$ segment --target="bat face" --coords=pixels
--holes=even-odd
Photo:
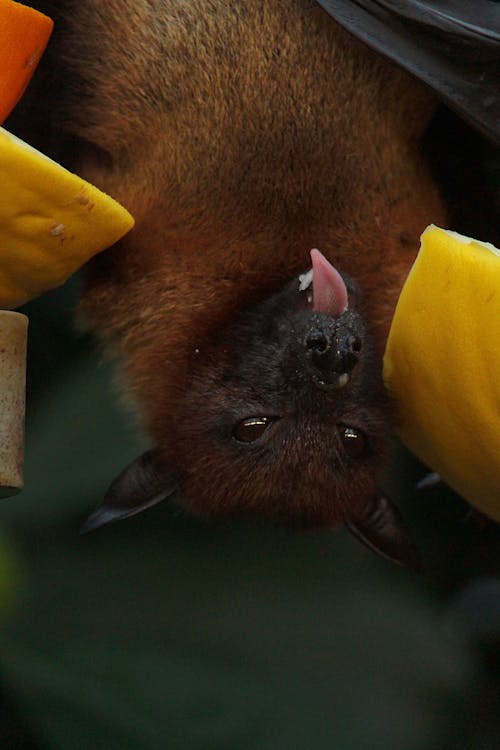
[[[334,268],[318,253],[313,259],[313,274],[305,274],[262,302],[246,310],[214,337],[205,350],[200,347],[193,355],[193,375],[187,387],[188,395],[173,418],[168,450],[180,472],[183,500],[192,510],[206,514],[243,513],[299,525],[334,524],[358,512],[374,494],[377,470],[381,464],[389,430],[389,409],[381,378],[381,363],[373,349],[367,327],[358,308],[359,291],[349,280],[346,285]]]
[[[92,514],[82,529],[87,532],[107,522],[133,515],[175,493],[191,511],[205,515],[247,515],[300,526],[335,526],[342,521],[365,544],[391,560],[418,568],[418,559],[407,537],[396,509],[376,491],[376,479],[383,461],[390,430],[389,404],[382,382],[380,357],[376,354],[359,307],[359,290],[350,279],[344,279],[318,250],[311,251],[313,268],[274,294],[239,314],[201,347],[195,347],[183,393],[171,407],[168,426],[162,424],[157,447],[138,458],[112,484],[101,507]]]

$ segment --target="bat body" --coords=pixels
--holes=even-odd
[[[98,522],[151,505],[178,487],[189,508],[201,513],[245,512],[305,524],[335,524],[344,520],[362,539],[391,557],[407,558],[395,515],[376,494],[376,479],[389,429],[389,410],[381,383],[381,355],[399,291],[417,251],[422,230],[431,222],[446,225],[447,210],[420,146],[436,104],[435,96],[421,83],[344,31],[315,1],[252,0],[229,4],[221,0],[186,1],[70,0],[61,3],[51,54],[58,62],[40,82],[49,93],[38,103],[32,122],[42,122],[58,159],[121,201],[136,217],[136,229],[89,265],[82,309],[85,318],[121,361],[126,388],[138,406],[139,416],[155,447],[113,484]],[[309,268],[309,250],[319,248],[326,263],[316,260],[319,279],[329,277],[327,258],[363,292],[362,315],[357,291],[348,291],[347,311],[325,312],[323,303],[301,311],[298,275]],[[345,387],[322,388],[316,383],[308,338],[316,325],[328,351],[339,352],[339,340],[351,337],[360,344]],[[363,449],[352,447],[357,432],[362,434]]]

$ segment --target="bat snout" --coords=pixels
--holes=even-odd
[[[321,384],[337,387],[341,387],[346,384],[359,359],[363,346],[361,337],[349,329],[327,323],[323,325],[315,325],[310,328],[306,335],[304,343],[306,351],[306,355],[318,372]]]

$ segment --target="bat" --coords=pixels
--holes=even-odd
[[[37,85],[45,92],[31,109],[31,124],[59,160],[120,200],[136,216],[135,230],[88,266],[81,313],[121,363],[125,387],[154,446],[113,481],[102,505],[85,524],[85,530],[134,514],[176,493],[191,511],[208,515],[247,514],[300,526],[345,524],[358,538],[387,558],[417,567],[417,557],[396,509],[376,488],[391,426],[391,410],[381,380],[381,355],[398,294],[418,249],[420,232],[431,222],[446,224],[449,212],[421,143],[438,102],[430,88],[343,28],[317,2],[257,0],[228,5],[220,0],[192,3],[115,0],[65,1],[57,6],[56,35]]]

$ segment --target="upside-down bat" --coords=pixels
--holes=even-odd
[[[312,0],[243,0],[235,4],[217,0],[65,0],[57,5],[38,3],[56,19],[56,33],[38,82],[38,100],[31,111],[31,126],[39,127],[39,142],[65,164],[120,200],[135,215],[136,227],[129,235],[89,264],[81,308],[86,319],[121,361],[126,389],[134,400],[154,447],[126,469],[112,485],[101,508],[89,520],[87,528],[134,513],[178,491],[188,509],[208,515],[241,512],[300,525],[332,525],[344,522],[357,536],[387,557],[414,565],[416,557],[395,509],[376,489],[390,430],[390,408],[381,379],[381,355],[399,291],[415,256],[421,232],[431,221],[446,226],[448,211],[422,149],[422,140],[438,101],[431,89],[356,38]]]

